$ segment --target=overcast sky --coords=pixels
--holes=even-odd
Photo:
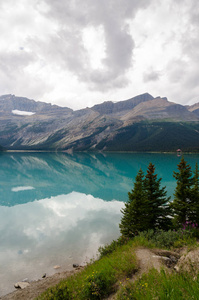
[[[199,102],[199,0],[193,0],[56,0],[0,0],[0,95],[7,94],[13,94],[72,108],[77,109],[93,105],[108,100],[118,101],[127,99],[142,93],[148,92],[154,96],[166,96],[169,101],[183,104]]]

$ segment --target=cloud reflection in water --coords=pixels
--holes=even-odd
[[[0,230],[0,266],[4,271],[0,276],[0,290],[4,294],[12,290],[14,283],[27,277],[30,279],[37,279],[46,271],[48,275],[54,273],[53,266],[57,264],[62,266],[62,269],[71,269],[73,263],[77,263],[81,264],[95,255],[99,246],[105,244],[118,237],[119,233],[119,223],[121,215],[120,211],[124,204],[118,201],[112,201],[106,202],[91,195],[87,195],[82,193],[73,192],[66,195],[61,195],[11,207],[1,207],[0,212],[1,225]]]

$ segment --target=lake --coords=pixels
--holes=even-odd
[[[176,154],[130,153],[80,153],[71,155],[63,153],[10,152],[0,154],[0,277],[0,296],[14,290],[14,283],[24,279],[35,280],[40,278],[45,273],[51,275],[58,271],[71,270],[73,263],[84,264],[95,256],[99,247],[119,237],[119,224],[121,216],[120,211],[128,197],[127,193],[132,189],[134,179],[140,168],[145,172],[150,162],[155,164],[156,172],[162,179],[162,184],[167,186],[168,196],[172,197],[176,184],[173,173],[181,159]],[[185,155],[185,159],[194,167],[199,158],[196,154]],[[55,270],[54,265],[60,265],[61,269]]]

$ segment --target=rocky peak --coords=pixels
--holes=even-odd
[[[191,112],[193,112],[198,118],[199,116],[199,102],[197,103],[193,104],[195,105],[187,106],[187,109]]]
[[[23,97],[17,97],[14,95],[9,94],[7,95],[0,96],[0,111],[2,112],[11,113],[13,109],[14,110],[24,111],[31,112],[47,113],[51,112],[60,111],[68,112],[72,112],[72,110],[68,108],[63,108],[56,105],[51,105],[53,104],[33,100]]]
[[[150,94],[146,93],[134,97],[127,100],[120,101],[115,103],[111,101],[108,101],[104,102],[101,104],[96,105],[91,108],[92,110],[96,111],[101,114],[112,114],[133,109],[134,107],[140,103],[152,100],[153,99],[155,99]]]

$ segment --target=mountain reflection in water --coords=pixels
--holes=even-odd
[[[119,236],[119,224],[121,216],[120,211],[128,197],[128,192],[133,188],[133,181],[140,168],[145,172],[150,162],[155,164],[157,175],[162,178],[162,184],[167,186],[168,195],[172,196],[176,183],[172,172],[177,169],[180,158],[176,154],[124,153],[111,153],[105,154],[97,153],[80,153],[71,155],[63,153],[10,153],[0,153],[0,265],[1,269],[0,276],[0,296],[13,290],[14,283],[25,278],[32,280],[40,278],[46,272],[48,276],[56,271],[52,267],[59,264],[62,268],[58,271],[72,268],[73,263],[81,264],[91,259],[96,254],[98,247],[110,242]],[[194,167],[199,155],[189,155],[184,158]]]
[[[0,205],[11,206],[62,194],[67,194],[73,191],[92,195],[107,201],[115,199],[121,201],[126,201],[128,191],[132,188],[134,179],[140,167],[145,172],[150,161],[154,163],[158,174],[162,179],[162,184],[167,186],[168,194],[172,196],[175,185],[175,181],[172,175],[180,159],[176,154],[130,153],[89,154],[83,153],[70,155],[63,153],[6,153],[0,154]],[[197,155],[187,156],[193,165],[194,165],[198,157]]]

